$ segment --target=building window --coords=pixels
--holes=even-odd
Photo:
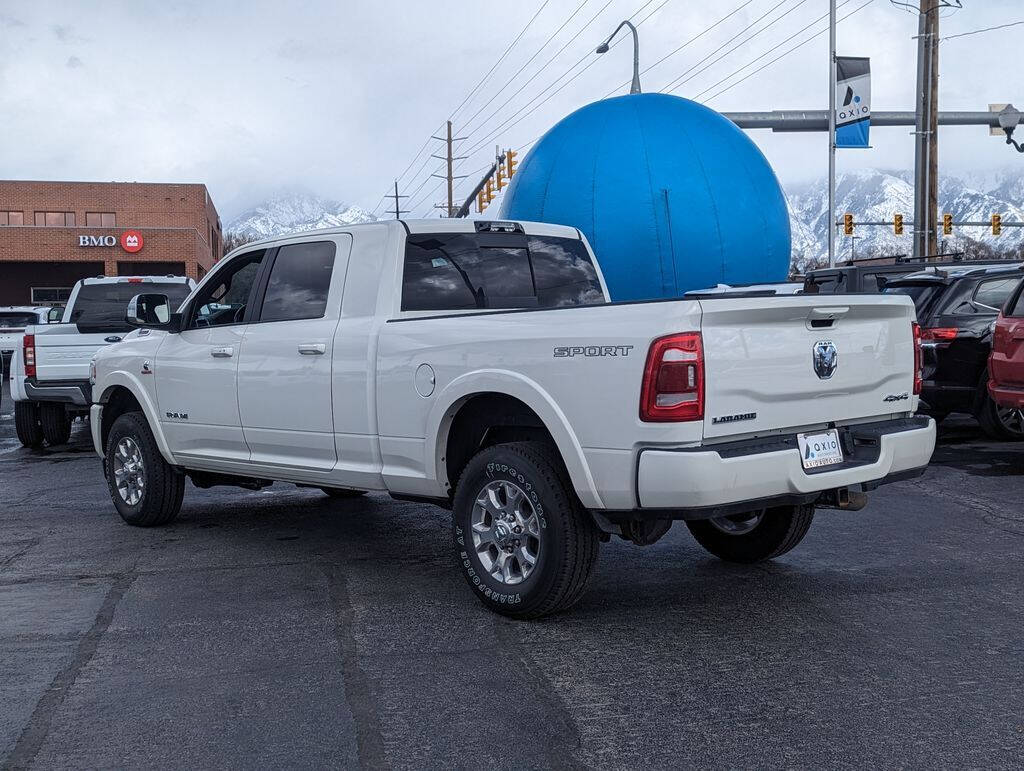
[[[0,214],[0,226],[19,226],[24,225],[24,213],[20,211],[2,211]]]
[[[106,212],[86,212],[86,227],[116,227],[116,222],[115,213]]]
[[[35,226],[75,226],[75,216],[74,212],[55,212],[47,211],[48,212],[35,211]]]
[[[70,297],[71,287],[31,287],[31,302],[35,305],[47,305],[57,303],[66,303]]]

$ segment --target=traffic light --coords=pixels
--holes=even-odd
[[[482,190],[477,193],[477,204],[478,212],[481,213],[485,210],[489,202],[484,195],[484,191]]]
[[[504,161],[502,160],[497,163],[495,175],[496,190],[500,192],[507,183],[505,176]]]
[[[992,234],[998,236],[1001,232],[1001,214],[992,214],[991,220]]]
[[[494,190],[493,178],[489,177],[486,182],[485,187],[483,193],[485,200],[489,203],[493,200],[496,194]]]
[[[845,213],[843,217],[843,227],[845,235],[852,235],[854,232],[854,215],[851,213]]]
[[[945,213],[943,216],[943,220],[942,231],[944,235],[951,235],[953,226],[953,219],[951,214]]]
[[[894,232],[896,236],[903,235],[903,215],[898,213],[894,215]]]
[[[518,163],[516,159],[517,153],[515,150],[509,149],[506,152],[505,156],[507,164],[507,175],[510,180],[516,170]]]

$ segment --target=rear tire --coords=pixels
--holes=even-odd
[[[14,409],[16,433],[19,440],[24,447],[35,449],[41,448],[44,440],[42,428],[40,424],[39,405],[33,402],[18,401],[14,403]]]
[[[994,439],[1005,441],[1019,441],[1024,440],[1024,409],[999,407],[988,392],[986,384],[984,394],[977,418],[984,432]]]
[[[148,527],[166,524],[174,520],[181,508],[186,477],[166,462],[159,450],[147,421],[141,412],[129,412],[118,417],[111,427],[106,444],[104,466],[111,497],[115,507],[126,523],[135,526]]]
[[[473,456],[460,476],[453,503],[453,532],[456,554],[466,579],[482,603],[496,613],[518,619],[533,619],[568,609],[582,598],[596,564],[599,548],[599,534],[591,518],[578,501],[560,458],[552,448],[541,442],[518,442],[488,447]]]
[[[725,561],[748,564],[770,559],[783,555],[795,547],[805,536],[813,519],[815,509],[813,505],[783,506],[726,517],[705,520],[687,521],[688,528],[699,544],[712,554]]]
[[[360,497],[365,495],[367,491],[354,489],[342,488],[321,487],[322,492],[328,496],[335,499],[348,499]]]
[[[62,404],[42,404],[39,411],[42,434],[47,444],[51,446],[66,444],[70,438],[71,432],[71,418]]]

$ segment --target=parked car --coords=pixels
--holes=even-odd
[[[996,322],[993,337],[992,351],[989,361],[989,391],[1000,415],[1001,422],[1018,426],[1024,434],[1024,279],[1010,296]]]
[[[898,277],[921,270],[921,263],[898,262],[893,264],[877,264],[873,262],[865,262],[849,265],[839,265],[829,268],[814,269],[806,273],[804,281],[804,291],[808,293],[831,294],[864,293],[880,293],[890,279]]]
[[[4,373],[8,372],[9,361],[14,351],[21,349],[22,339],[26,327],[48,323],[49,308],[41,306],[6,306],[0,308],[0,357],[2,357],[2,366],[0,372]]]
[[[940,269],[934,268],[889,281],[885,292],[913,297],[921,330],[924,359],[922,401],[928,412],[940,420],[951,413],[967,413],[975,416],[985,431],[995,438],[1007,440],[1024,440],[1024,427],[1017,416],[1005,410],[1000,410],[990,395],[988,362],[992,347],[992,331],[1000,309],[1017,287],[1024,273],[1022,263],[981,266],[965,265]]]
[[[817,506],[854,509],[866,503],[865,489],[922,474],[934,448],[934,420],[914,414],[918,401],[913,306],[906,297],[852,296],[833,298],[715,293],[664,301],[611,303],[598,264],[578,229],[553,224],[442,220],[382,222],[289,236],[247,245],[224,258],[166,323],[148,321],[169,303],[150,292],[132,299],[127,316],[142,329],[95,354],[91,428],[115,508],[128,524],[147,526],[169,523],[180,511],[186,476],[200,487],[226,483],[256,488],[278,481],[319,488],[335,498],[376,490],[452,508],[454,550],[469,585],[489,608],[512,617],[536,617],[574,605],[586,588],[602,541],[615,534],[646,546],[682,519],[704,548],[723,559],[751,563],[786,553],[804,537]]]
[[[88,415],[90,404],[89,364],[94,353],[102,347],[117,342],[132,328],[125,322],[125,309],[129,300],[141,290],[150,289],[167,295],[171,304],[184,300],[196,283],[185,277],[128,276],[87,278],[77,282],[63,311],[61,323],[26,326],[22,335],[19,355],[13,357],[11,363],[11,392],[14,403],[16,434],[25,447],[62,444],[68,440],[74,417]]]

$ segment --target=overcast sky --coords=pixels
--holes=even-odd
[[[0,178],[207,182],[225,220],[280,188],[298,187],[373,210],[389,182],[403,173],[425,141],[452,114],[542,4],[537,18],[479,92],[455,113],[457,134],[469,136],[462,148],[474,150],[462,171],[475,172],[487,162],[495,144],[517,147],[531,141],[558,119],[629,80],[631,46],[618,45],[527,117],[521,114],[555,90],[549,86],[583,58],[573,74],[597,58],[591,51],[621,18],[641,19],[660,7],[640,28],[641,66],[645,68],[737,8],[737,13],[641,77],[644,91],[658,90],[692,67],[676,94],[705,100],[826,26],[827,0],[651,0],[519,0],[515,2],[309,0],[305,2],[138,0],[0,2]],[[857,11],[839,26],[839,53],[872,57],[874,110],[911,109],[914,80],[916,18],[883,0],[840,0],[839,17]],[[1024,108],[1024,76],[1020,56],[1024,26],[946,41],[941,48],[940,108],[984,111],[990,102],[1014,101]],[[827,35],[823,34],[708,103],[722,111],[825,107],[827,98]],[[942,170],[952,173],[1024,166],[1024,158],[979,127],[942,129],[940,152]],[[754,137],[787,185],[826,173],[825,135],[783,135],[755,131]],[[866,166],[910,168],[914,154],[908,128],[873,129],[873,149],[841,152],[838,169]],[[964,9],[942,16],[943,36],[1024,19],[1022,0],[963,0]],[[441,196],[421,156],[401,180],[419,214]],[[809,29],[762,58],[757,58],[809,24]],[[753,23],[735,42],[725,43]]]

